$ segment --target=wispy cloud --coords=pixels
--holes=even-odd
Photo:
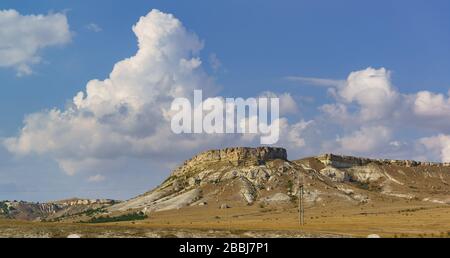
[[[222,64],[220,60],[215,53],[213,53],[209,55],[209,62],[214,71],[217,72],[222,66]]]
[[[284,79],[292,82],[297,82],[316,86],[327,87],[338,87],[344,84],[346,80],[340,80],[324,78],[307,77],[299,76],[286,76],[288,77],[284,77]]]
[[[88,182],[100,182],[105,180],[106,178],[103,176],[99,174],[96,175],[92,176],[91,175],[88,179]]]
[[[101,32],[103,30],[98,24],[94,23],[89,23],[91,24],[86,25],[86,28],[91,31],[94,32]]]

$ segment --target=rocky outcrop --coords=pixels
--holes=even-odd
[[[68,200],[65,200],[53,202],[51,203],[63,206],[67,206],[86,205],[91,205],[100,204],[107,205],[111,205],[117,202],[117,201],[109,199],[72,199]]]
[[[291,197],[286,194],[282,193],[276,193],[272,195],[265,198],[264,201],[267,202],[271,203],[272,202],[287,202],[291,201]]]
[[[326,166],[330,166],[336,168],[349,168],[355,166],[363,166],[367,165],[371,163],[378,165],[392,165],[408,167],[430,166],[433,167],[450,167],[450,163],[445,163],[425,162],[410,160],[401,160],[379,159],[374,159],[357,157],[340,155],[330,154],[324,154],[316,158]]]
[[[241,188],[240,192],[242,195],[245,201],[249,204],[253,204],[257,197],[257,191],[255,188],[254,184],[244,177],[241,177],[240,180],[241,184]]]
[[[60,206],[54,203],[37,203],[21,201],[4,201],[0,203],[0,207],[2,207],[0,213],[7,215],[11,215],[12,216],[21,211],[27,211],[28,213],[32,213],[38,215],[36,216],[40,216],[48,214],[52,214],[62,209],[61,208]]]
[[[283,160],[287,160],[287,152],[284,148],[266,147],[251,148],[245,147],[239,147],[235,148],[229,148],[218,150],[212,150],[204,152],[185,162],[184,165],[187,166],[194,165],[198,163],[205,162],[228,161],[235,165],[239,165],[244,163],[253,162],[257,164],[261,164],[265,162],[265,161],[279,159]]]
[[[78,213],[80,214],[86,211],[108,206],[118,203],[117,201],[106,199],[95,199],[91,200],[85,199],[78,199],[74,198],[74,199],[55,201],[44,203],[40,203],[20,201],[4,201],[0,202],[0,215],[9,218],[28,220],[40,220],[69,215],[73,213]]]
[[[149,192],[120,204],[111,206],[108,210],[113,212],[118,211],[122,212],[131,209],[142,209],[146,207],[151,211],[159,211],[173,208],[165,200],[175,199],[190,191],[197,189],[204,189],[204,194],[196,196],[199,198],[192,198],[184,205],[195,206],[203,202],[207,203],[216,202],[224,196],[248,205],[252,205],[260,199],[261,190],[270,186],[285,187],[287,182],[280,181],[280,178],[295,174],[298,174],[287,159],[286,149],[269,147],[249,148],[239,147],[219,150],[212,150],[204,152],[187,161],[173,172],[168,179],[155,189]]]
[[[323,169],[319,172],[323,175],[326,176],[335,182],[344,182],[349,181],[350,177],[349,176],[345,171],[337,169],[336,168],[331,166],[328,166]]]

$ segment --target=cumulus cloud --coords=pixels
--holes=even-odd
[[[379,149],[384,147],[390,143],[392,133],[390,129],[386,127],[380,126],[374,126],[372,127],[363,127],[360,129],[351,133],[352,134],[342,137],[337,140],[340,145],[340,150],[345,153],[355,154],[362,153],[368,153],[373,152]]]
[[[70,107],[65,110],[54,109],[33,114],[27,116],[19,136],[6,139],[5,144],[9,151],[24,155],[32,153],[52,155],[69,175],[76,173],[82,166],[117,159],[124,156],[150,156],[154,153],[162,153],[173,149],[168,139],[171,135],[169,118],[163,115],[169,109],[171,101],[176,97],[189,96],[195,88],[212,89],[212,81],[203,70],[198,54],[203,45],[196,35],[187,31],[178,19],[169,14],[154,10],[142,18],[132,28],[138,40],[138,50],[135,55],[117,63],[106,80],[92,80],[86,85],[86,89],[75,96]],[[178,148],[193,147],[195,140],[186,136],[186,139],[176,141]]]
[[[306,145],[305,136],[305,132],[313,123],[313,121],[308,121],[302,120],[292,125],[287,128],[285,136],[283,140],[287,146],[295,147],[296,148],[303,147]],[[284,126],[287,127],[287,124]]]
[[[334,87],[328,89],[329,94],[334,98],[335,102],[322,105],[319,109],[331,120],[336,122],[343,126],[348,125],[353,126],[358,126],[370,124],[375,122],[381,124],[387,121],[394,121],[403,118],[410,101],[406,96],[398,92],[391,82],[390,72],[384,68],[377,69],[369,67],[363,70],[351,72],[346,81]]]
[[[398,100],[399,94],[395,88],[391,84],[390,72],[384,68],[376,69],[370,67],[366,69],[350,73],[346,81],[334,87],[329,88],[329,92],[335,99],[338,103],[326,104],[321,107],[322,111],[340,119],[348,120],[349,116],[348,109],[351,104],[357,105],[358,111],[352,119],[357,119],[363,121],[379,120],[384,119],[392,115],[392,111]]]
[[[425,137],[420,139],[419,142],[425,146],[427,150],[432,152],[434,157],[440,157],[441,162],[450,162],[450,135],[438,134],[440,135],[429,137]]]
[[[198,55],[204,44],[194,33],[190,32],[172,15],[153,10],[141,19],[132,27],[139,43],[136,54],[115,64],[108,78],[101,80],[95,79],[88,82],[84,90],[76,94],[68,107],[62,110],[52,109],[28,115],[20,132],[16,137],[7,138],[4,143],[8,150],[19,155],[38,154],[51,156],[67,174],[72,175],[84,172],[95,173],[89,181],[95,180],[96,175],[140,159],[150,160],[153,167],[163,167],[179,163],[182,157],[187,158],[199,151],[226,146],[258,145],[256,134],[237,135],[233,134],[174,134],[170,129],[172,113],[170,107],[173,100],[178,97],[192,98],[194,89],[203,89],[206,98],[204,104],[213,101],[218,89],[213,80],[203,69],[203,62]],[[406,126],[425,126],[415,121],[445,116],[449,99],[442,95],[430,93],[402,94],[392,85],[390,73],[387,69],[368,68],[363,70],[352,72],[345,81],[320,81],[328,86],[334,101],[320,107],[320,114],[310,120],[298,120],[291,123],[283,116],[277,121],[281,138],[277,145],[287,147],[294,159],[301,155],[337,150],[347,153],[370,154],[381,151],[401,148],[403,144],[391,144],[401,141],[396,138]],[[259,96],[280,97],[280,111],[282,115],[298,113],[298,106],[290,93],[263,92]],[[447,145],[438,145],[436,140],[422,140],[430,148],[443,153]],[[245,122],[254,123],[255,119],[251,117],[244,121],[237,121],[238,126]],[[429,101],[438,106],[428,111]]]
[[[384,118],[390,113],[398,97],[397,91],[393,89],[390,78],[390,74],[385,68],[378,69],[368,68],[364,70],[351,73],[343,87],[339,87],[337,92],[342,99],[347,103],[356,102],[360,107],[360,115],[363,120],[368,120]]]
[[[280,113],[281,115],[294,114],[298,112],[299,110],[297,103],[290,93],[285,93],[279,94],[269,91],[265,91],[260,94],[260,97],[273,98],[279,98],[280,106]]]
[[[215,148],[230,145],[253,145],[256,141],[256,134],[216,134],[212,135],[200,134],[174,134],[171,130],[171,119],[173,114],[170,110],[172,101],[178,97],[184,97],[192,100],[194,89],[202,89],[205,97],[204,103],[209,103],[215,99],[210,97],[218,91],[211,77],[203,70],[199,52],[203,47],[203,43],[194,33],[187,31],[180,21],[173,16],[153,9],[149,14],[141,18],[132,28],[138,40],[138,49],[136,54],[115,64],[108,78],[104,80],[95,79],[88,82],[84,91],[78,92],[65,110],[52,109],[28,115],[24,121],[24,125],[17,137],[11,137],[4,140],[4,144],[10,152],[20,155],[36,154],[47,155],[55,159],[62,170],[69,175],[111,170],[136,159],[152,160],[152,167],[162,167],[166,164],[171,165],[177,162],[207,148]],[[285,112],[292,112],[296,107],[290,94],[281,94]],[[297,143],[301,141],[300,136],[295,134]]]
[[[446,119],[450,118],[450,98],[441,94],[437,94],[427,91],[421,91],[416,94],[415,97],[413,109],[415,114],[422,117],[428,117]]]
[[[417,142],[424,144],[430,149],[439,150],[446,154],[447,143],[441,135],[429,138],[419,139],[409,138],[410,144],[401,143],[396,137],[401,137],[404,131],[408,131],[413,135],[425,130],[429,133],[435,133],[450,132],[450,98],[444,94],[425,91],[409,94],[399,92],[392,84],[390,71],[384,68],[377,69],[369,67],[363,70],[352,72],[344,83],[337,85],[331,85],[328,91],[336,102],[322,105],[319,109],[322,113],[315,118],[326,124],[339,125],[335,133],[344,132],[343,136],[337,138],[337,148],[326,144],[327,148],[349,153],[359,153],[370,155],[382,149],[391,154],[401,151],[406,152],[402,149],[409,145],[413,145]],[[416,156],[415,150],[409,149],[409,158]],[[443,140],[440,144],[430,144],[437,139]],[[446,159],[446,155],[439,154],[442,160]]]
[[[40,50],[48,47],[62,45],[71,41],[71,34],[65,14],[59,13],[53,13],[46,15],[22,15],[15,10],[0,10],[0,67],[12,68],[16,69],[18,76],[31,74],[32,70],[31,66],[41,62],[42,58],[39,54]]]
[[[411,94],[405,94],[398,91],[392,84],[390,71],[384,68],[375,69],[370,67],[363,70],[352,72],[344,83],[338,86],[329,88],[329,91],[336,102],[322,105],[319,109],[332,119],[339,121],[363,123],[371,123],[376,122],[382,124],[388,123],[392,125],[397,124],[419,127],[425,127],[426,129],[445,130],[450,130],[450,97],[440,93],[435,93],[428,91],[422,91]]]

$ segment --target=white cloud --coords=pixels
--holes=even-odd
[[[349,113],[347,105],[346,105],[342,103],[335,103],[331,104],[325,104],[318,108],[321,111],[335,122],[344,125],[349,125],[353,123],[356,119]]]
[[[32,70],[31,66],[41,62],[41,57],[38,52],[44,48],[54,46],[63,45],[71,41],[71,34],[66,16],[61,13],[57,13],[45,15],[22,15],[15,10],[0,10],[0,67],[15,68],[18,76],[31,74]]]
[[[413,135],[409,139],[409,143],[395,139],[402,136],[406,130],[412,135],[417,134],[423,130],[431,134],[435,133],[450,132],[450,98],[443,94],[426,91],[410,94],[405,94],[398,91],[392,84],[390,73],[386,68],[375,69],[370,67],[366,69],[350,73],[346,82],[340,85],[329,88],[335,102],[322,105],[319,109],[322,113],[315,118],[320,119],[328,128],[337,125],[336,131],[346,132],[345,136],[337,140],[339,151],[350,153],[378,154],[381,149],[393,156],[401,152],[407,158],[419,156],[414,149],[405,150],[406,146],[412,146],[417,140],[421,144],[427,143],[428,149],[440,150],[427,158],[436,159],[436,156],[443,160],[447,160],[447,149],[450,145],[442,135],[429,138],[415,139]],[[327,149],[336,149],[331,145],[326,143]],[[438,146],[436,138],[441,140]],[[329,138],[324,135],[324,141]]]
[[[54,109],[29,115],[24,121],[25,125],[18,136],[5,140],[6,147],[13,153],[25,155],[30,153],[47,154],[55,158],[66,173],[71,174],[101,162],[107,162],[123,157],[145,157],[172,151],[175,147],[181,149],[196,146],[198,135],[177,140],[170,130],[170,123],[164,115],[164,111],[169,109],[171,101],[176,97],[189,96],[195,88],[211,88],[212,82],[202,69],[198,53],[203,45],[196,35],[187,31],[178,20],[171,15],[153,9],[147,16],[141,17],[133,29],[138,39],[139,47],[136,55],[116,63],[108,79],[102,80],[93,80],[87,83],[85,92],[80,92],[74,97],[72,105],[65,110]],[[205,141],[209,137],[202,137]]]
[[[389,115],[398,97],[397,91],[391,86],[390,74],[385,68],[375,69],[369,67],[364,70],[351,73],[343,87],[338,87],[338,94],[345,102],[349,103],[356,102],[360,107],[360,115],[363,120],[381,119]]]
[[[68,108],[63,110],[53,109],[28,115],[18,136],[6,139],[4,143],[10,152],[22,155],[35,153],[52,157],[66,173],[71,175],[86,172],[102,173],[136,159],[150,160],[153,167],[171,165],[200,151],[211,148],[240,145],[258,145],[256,135],[185,135],[174,135],[170,128],[170,104],[175,97],[192,98],[193,89],[203,89],[206,99],[219,89],[202,68],[203,64],[198,54],[204,44],[196,35],[186,30],[179,20],[171,15],[154,10],[139,20],[133,28],[138,40],[138,50],[136,54],[115,64],[108,78],[104,80],[92,80],[87,83],[85,90],[76,94]],[[399,92],[392,85],[389,71],[383,68],[378,69],[369,68],[349,74],[347,81],[316,81],[316,83],[329,86],[333,93],[334,101],[320,107],[321,113],[312,120],[299,120],[290,124],[286,118],[280,118],[280,141],[277,145],[287,147],[294,158],[301,155],[338,150],[347,154],[358,153],[369,155],[386,149],[401,148],[396,142],[401,142],[395,137],[407,126],[426,126],[414,120],[427,119],[444,115],[448,101],[444,96],[423,93],[406,95]],[[264,92],[259,96],[278,96],[281,100],[280,114],[298,114],[298,106],[290,93],[277,94],[272,92]],[[427,110],[427,101],[438,105],[438,111]],[[433,144],[427,144],[435,149],[440,149]],[[344,135],[336,140],[336,135]]]
[[[209,61],[210,65],[215,72],[217,72],[222,66],[222,64],[220,60],[217,56],[217,54],[213,53],[212,52],[209,56]]]
[[[421,91],[416,94],[414,104],[414,111],[418,116],[443,118],[445,117],[450,118],[450,99],[442,94],[437,94],[427,91]]]
[[[203,89],[205,103],[217,89],[210,77],[204,72],[199,54],[203,44],[196,35],[186,30],[178,19],[171,15],[153,9],[149,14],[141,18],[133,28],[138,40],[138,50],[136,54],[115,64],[108,78],[104,80],[92,80],[87,83],[85,91],[79,92],[65,110],[53,109],[31,114],[25,118],[23,127],[17,137],[11,137],[4,140],[4,144],[9,151],[18,155],[38,154],[52,157],[63,171],[69,175],[104,172],[114,170],[138,159],[151,161],[153,167],[162,167],[171,165],[208,148],[215,148],[219,146],[254,145],[259,139],[249,134],[227,134],[217,135],[195,134],[174,134],[170,127],[171,112],[170,107],[175,97],[185,97],[191,99],[194,89]],[[291,112],[296,108],[292,98],[289,94],[282,94],[285,104],[285,110]],[[301,140],[297,134],[297,141]]]
[[[303,83],[315,86],[328,87],[338,87],[344,84],[346,82],[343,80],[328,79],[322,78],[309,77],[297,76],[288,76],[283,78],[285,79],[292,82],[296,82]]]
[[[304,147],[306,144],[304,132],[312,125],[313,121],[306,121],[302,120],[297,123],[290,126],[288,130],[286,139],[282,139],[287,142],[287,146],[291,146],[293,148]]]
[[[425,146],[428,150],[432,152],[434,157],[438,156],[442,162],[450,162],[450,135],[438,134],[440,135],[429,137],[425,137],[420,139],[419,142]]]
[[[269,91],[265,91],[260,94],[260,97],[273,98],[279,98],[280,106],[280,114],[282,115],[293,114],[298,113],[299,109],[297,104],[296,102],[290,93],[285,93],[279,94]]]
[[[338,139],[337,141],[340,145],[340,150],[346,153],[356,154],[361,153],[368,154],[374,152],[387,145],[391,142],[391,133],[390,129],[382,126],[375,126],[371,127],[363,127],[349,135],[343,137]]]
[[[94,23],[89,23],[91,24],[86,25],[86,28],[91,31],[94,32],[101,32],[103,30],[98,24]]]
[[[352,72],[345,83],[339,86],[328,88],[336,102],[322,105],[319,109],[333,120],[353,125],[358,124],[378,123],[382,125],[399,126],[409,126],[450,132],[450,97],[443,94],[426,91],[410,94],[404,94],[400,92],[392,85],[390,73],[386,68],[375,69],[370,67],[363,70]]]

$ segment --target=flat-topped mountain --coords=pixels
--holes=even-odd
[[[158,187],[151,191],[132,199],[107,208],[112,214],[134,210],[146,213],[200,206],[215,209],[233,207],[274,205],[275,206],[297,206],[300,186],[303,186],[305,202],[308,206],[323,205],[338,202],[348,205],[363,205],[368,203],[392,200],[430,202],[446,204],[450,203],[450,168],[448,164],[410,161],[371,159],[329,154],[292,161],[288,160],[286,150],[281,148],[261,147],[263,148],[231,148],[207,151],[196,156],[174,170],[168,179]]]
[[[183,165],[175,170],[172,174],[175,176],[178,174],[181,174],[191,168],[197,166],[203,166],[208,163],[222,162],[229,163],[236,166],[243,165],[258,165],[263,164],[268,161],[277,159],[282,160],[287,160],[287,152],[284,148],[264,147],[253,148],[243,147],[238,147],[236,148],[228,148],[220,150],[212,150],[201,153],[193,157],[192,159],[185,161]]]
[[[229,148],[218,150],[212,150],[204,152],[194,157],[188,161],[186,161],[184,165],[187,165],[191,163],[203,162],[216,161],[220,161],[222,160],[229,161],[238,165],[242,162],[252,161],[253,160],[262,163],[269,160],[278,159],[287,160],[287,152],[284,148],[266,147],[251,148],[245,147],[238,147],[236,148]]]

